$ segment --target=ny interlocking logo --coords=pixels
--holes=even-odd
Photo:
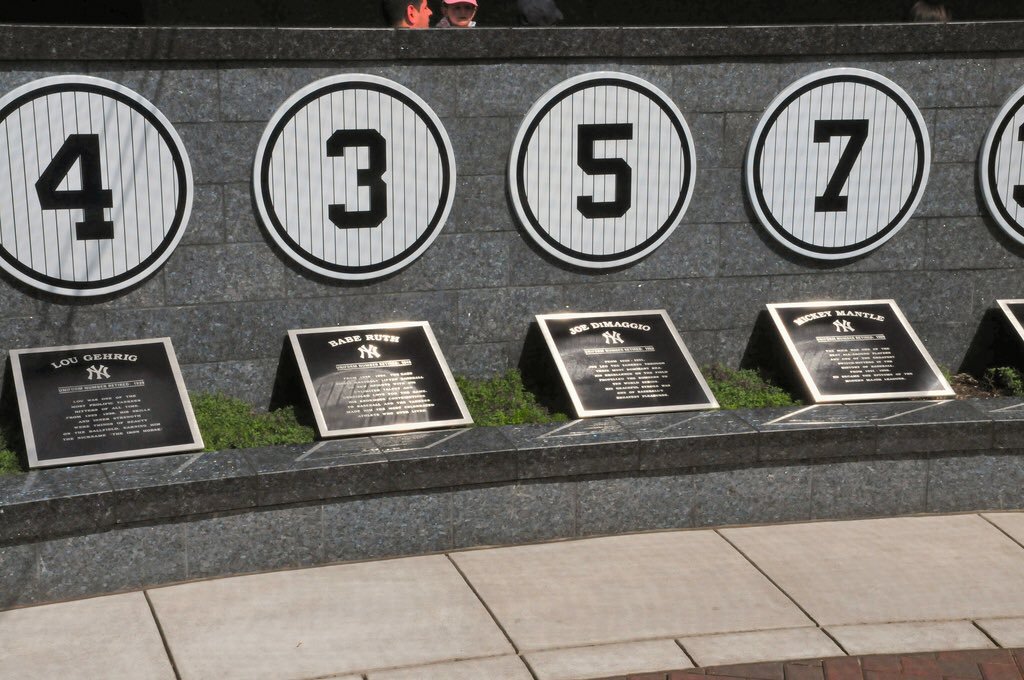
[[[372,344],[358,346],[358,348],[360,359],[377,359],[381,358],[378,348]]]
[[[92,365],[87,368],[87,374],[88,380],[94,380],[108,379],[110,378],[109,369],[104,365]]]
[[[624,344],[624,340],[618,332],[614,331],[607,331],[601,334],[605,340],[606,344]]]
[[[854,332],[854,328],[851,322],[847,320],[835,320],[833,324],[837,332],[843,333],[850,332]]]

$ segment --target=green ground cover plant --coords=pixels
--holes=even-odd
[[[524,387],[520,371],[511,369],[500,375],[486,379],[456,377],[456,381],[477,426],[493,426],[557,422],[569,420],[565,413],[552,412],[540,404],[535,395]]]
[[[701,369],[712,392],[723,409],[760,408],[800,405],[801,401],[794,398],[789,392],[771,383],[757,371],[749,369],[730,369],[718,363]]]
[[[243,400],[221,394],[199,394],[191,396],[191,400],[198,424],[207,450],[219,450],[237,448],[252,448],[264,446],[310,443],[314,441],[314,429],[298,421],[293,407],[288,407],[269,412],[260,412]]]
[[[1024,375],[1016,368],[1003,366],[1005,367],[995,367],[987,369],[983,376],[982,381],[983,385],[990,388],[993,392],[999,391],[1009,396],[1024,396]]]

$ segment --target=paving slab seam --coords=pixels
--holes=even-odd
[[[162,644],[169,663],[176,679],[181,680],[181,675],[173,654],[170,648],[169,643],[161,622],[156,612],[155,608],[147,590],[143,590],[142,592],[157,629]]]
[[[464,581],[487,612],[488,614],[511,646],[513,650],[522,661],[534,680],[538,680],[538,676],[524,657],[522,656],[521,651],[504,626],[467,576],[455,561],[451,557],[451,555],[446,553],[445,557]]]
[[[1002,648],[1002,645],[990,634],[975,620],[971,620],[972,625],[986,638],[992,642],[996,648]]]
[[[694,667],[699,667],[699,665],[695,659],[685,647],[679,639],[673,640]]]
[[[1024,544],[1009,533],[1008,531],[1001,527],[986,516],[987,513],[977,512],[979,513],[972,513],[975,514],[1008,538],[1024,550]],[[1007,512],[1005,511],[991,511],[994,512]]]
[[[832,636],[827,633],[819,622],[791,595],[784,589],[741,549],[724,535],[718,527],[712,531],[720,537],[740,555],[781,593],[787,598],[816,626],[831,638]],[[845,648],[836,641],[836,643],[843,652],[846,653]]]

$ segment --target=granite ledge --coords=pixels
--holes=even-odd
[[[216,27],[136,27],[0,25],[0,59],[14,61],[86,60],[189,61],[405,61],[479,59],[593,58],[760,57],[820,55],[993,53],[1017,51],[1024,21],[995,21],[936,25],[918,24],[800,25],[795,26],[519,28],[477,28],[467,36],[444,31],[400,32],[389,29]]]
[[[948,456],[949,448],[998,456],[1017,456],[1019,449],[1008,446],[1024,432],[1024,399],[905,403],[866,406],[830,405],[749,411],[696,412],[580,421],[554,426],[517,426],[453,430],[332,440],[312,445],[189,454],[32,471],[24,475],[0,477],[0,547],[136,524],[229,512],[410,491],[459,489],[473,486],[545,479],[580,479],[598,474],[692,473],[729,467],[780,467],[824,461]],[[936,445],[948,438],[949,446]]]

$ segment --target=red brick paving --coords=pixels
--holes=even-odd
[[[936,652],[899,655],[873,655],[745,664],[678,670],[610,677],[602,680],[881,680],[1024,680],[1024,649],[986,649],[981,650]]]

